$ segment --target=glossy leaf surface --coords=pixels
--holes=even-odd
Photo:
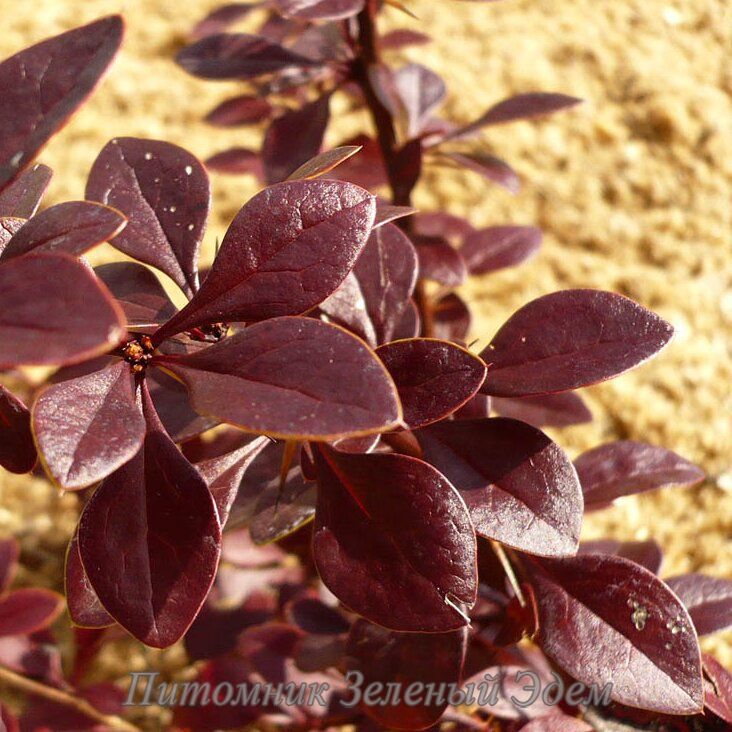
[[[136,456],[104,481],[86,505],[79,524],[79,550],[85,572],[100,601],[112,617],[129,632],[147,645],[160,648],[170,646],[185,633],[202,605],[214,579],[220,552],[221,530],[213,497],[200,474],[182,455],[164,431],[154,412],[149,396],[143,393],[147,432],[143,446]]]
[[[86,198],[107,204],[121,211],[129,219],[125,230],[112,242],[116,248],[135,259],[158,268],[173,279],[190,297],[198,288],[198,253],[210,206],[210,187],[207,174],[201,163],[184,149],[166,142],[133,138],[115,138],[105,146],[92,167],[86,189]]]
[[[670,324],[631,300],[615,293],[581,289],[559,291],[536,299],[519,309],[499,330],[481,356],[488,366],[488,373],[482,391],[495,396],[525,396],[565,391],[596,383],[618,375],[644,362],[664,347],[672,337],[673,329]]]
[[[468,633],[465,628],[447,633],[422,634],[416,633],[403,633],[387,630],[364,620],[359,620],[352,626],[346,651],[348,670],[360,671],[364,676],[364,685],[377,684],[399,683],[404,690],[412,683],[434,684],[436,688],[441,684],[459,684]],[[388,729],[423,729],[431,726],[440,718],[447,705],[447,701],[409,706],[402,699],[400,704],[363,704],[362,708],[379,724]]]
[[[0,189],[30,163],[40,149],[54,133],[58,131],[89,95],[107,68],[118,49],[122,38],[123,24],[120,16],[109,16],[41,42],[22,51],[0,63],[0,87],[4,90],[2,111],[0,115]]]
[[[71,490],[87,487],[110,475],[139,451],[145,435],[145,421],[133,395],[132,377],[129,365],[119,359],[111,365],[92,374],[52,385],[41,392],[34,405],[32,415],[33,430],[45,468],[61,488]]]
[[[252,79],[262,75],[280,71],[289,67],[308,67],[314,65],[311,60],[263,37],[241,33],[237,34],[218,33],[205,37],[182,50],[176,57],[177,63],[186,71],[195,76],[206,79]]]
[[[359,152],[360,146],[341,146],[317,155],[303,164],[289,175],[288,179],[293,180],[314,178],[329,172],[346,160]]]
[[[373,345],[390,342],[409,305],[409,300],[416,284],[417,274],[417,257],[414,247],[404,233],[394,225],[385,225],[371,234],[353,269],[336,292],[320,305],[320,309],[333,321],[344,326]]]
[[[262,145],[261,154],[266,179],[268,184],[278,183],[290,177],[292,173],[316,156],[320,152],[329,118],[330,95],[326,95],[297,109],[287,111],[272,121],[266,132]],[[310,177],[299,175],[292,178]]]
[[[394,385],[386,370],[373,353],[360,341],[341,329],[310,318],[275,318],[257,324],[200,352],[180,357],[160,357],[159,363],[187,384],[194,407],[202,414],[211,415],[249,431],[290,439],[330,440],[346,436],[382,431],[394,425],[401,416]]]
[[[110,207],[84,201],[70,201],[52,206],[31,219],[10,240],[1,255],[3,261],[32,251],[42,252],[62,252],[72,256],[80,256],[90,249],[115,237],[125,227],[126,219],[121,213]]]
[[[601,445],[580,455],[574,462],[582,485],[587,506],[603,505],[625,495],[631,495],[669,486],[691,486],[703,480],[705,476],[702,470],[670,450],[638,442],[624,440]]]
[[[689,612],[698,635],[705,635],[722,631],[732,626],[732,580],[694,573],[670,578],[666,580],[669,587],[675,592]]]
[[[44,365],[78,362],[105,351],[118,343],[124,334],[122,313],[109,296],[98,284],[92,272],[84,265],[66,255],[56,254],[34,253],[8,261],[0,267],[0,367],[28,364]],[[29,292],[34,293],[34,297],[28,297]]]
[[[612,682],[611,699],[623,704],[671,714],[692,714],[700,711],[702,706],[702,684],[700,651],[692,623],[685,608],[668,588],[648,570],[619,557],[588,555],[559,560],[544,560],[530,565],[540,616],[539,644],[548,655],[573,677],[587,684]]]
[[[403,410],[404,423],[412,429],[426,425],[444,418],[464,404],[477,392],[485,377],[485,365],[468,351],[451,343],[434,339],[415,338],[391,342],[377,349],[377,354],[384,363],[395,382]]]
[[[542,231],[536,227],[530,226],[496,226],[475,231],[466,237],[460,250],[469,270],[473,274],[483,274],[516,265],[527,259],[538,251],[542,240]]]
[[[35,214],[53,174],[52,170],[47,165],[37,164],[22,172],[15,180],[0,192],[0,217],[15,217],[29,219]]]
[[[467,624],[460,606],[473,606],[477,585],[475,536],[465,505],[457,493],[438,471],[418,459],[395,454],[354,455],[320,448],[315,453],[319,489],[313,540],[313,553],[318,571],[326,586],[351,610],[384,627],[401,631],[441,632],[456,629]]]
[[[545,556],[562,556],[574,553],[578,545],[583,509],[581,489],[573,466],[561,449],[539,430],[518,421],[502,418],[447,421],[416,432],[424,451],[425,459],[439,469],[460,492],[465,500],[478,533],[530,553]]]
[[[13,473],[20,474],[30,472],[36,463],[37,455],[30,426],[30,413],[24,403],[7,389],[0,384],[0,466]]]
[[[227,232],[211,271],[193,300],[154,336],[159,339],[201,324],[237,321],[250,322],[278,316],[305,312],[321,302],[339,286],[353,266],[367,239],[374,219],[375,205],[373,197],[358,186],[336,181],[313,180],[286,182],[266,189],[254,197],[240,210]]]
[[[548,394],[524,397],[508,398],[493,397],[492,404],[496,412],[502,416],[520,420],[537,427],[549,426],[559,427],[585,423],[592,421],[592,414],[579,395],[571,392]]]

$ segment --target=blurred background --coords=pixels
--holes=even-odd
[[[464,294],[477,305],[473,335],[483,346],[509,314],[532,298],[564,287],[591,287],[615,290],[658,312],[676,327],[676,340],[652,362],[611,382],[585,390],[596,421],[551,433],[572,454],[612,439],[633,439],[666,446],[705,468],[709,479],[698,487],[622,499],[611,509],[587,518],[585,538],[656,539],[665,550],[664,576],[693,571],[732,578],[732,5],[726,0],[507,0],[491,4],[448,0],[408,0],[418,20],[390,7],[383,14],[384,28],[407,27],[430,34],[434,42],[402,52],[399,56],[428,66],[443,75],[451,92],[443,116],[466,122],[509,94],[530,91],[562,92],[587,99],[586,105],[536,123],[520,122],[484,132],[485,148],[514,165],[524,182],[516,197],[470,173],[432,168],[417,191],[416,203],[423,211],[439,208],[467,217],[477,226],[508,223],[537,224],[546,238],[539,256],[520,268],[471,282]],[[262,131],[252,128],[225,130],[209,127],[200,120],[215,104],[240,88],[237,84],[204,82],[187,76],[171,59],[187,40],[191,26],[220,2],[167,0],[34,0],[2,0],[1,58],[32,43],[108,13],[122,12],[128,25],[122,52],[93,98],[39,157],[56,171],[45,203],[83,198],[86,175],[99,150],[111,137],[128,135],[163,139],[182,145],[201,158],[233,146],[258,147]],[[22,541],[24,566],[18,580],[61,588],[64,550],[77,519],[77,501],[38,479],[1,474],[0,479],[0,535],[15,535]],[[203,249],[207,261],[236,211],[260,187],[252,177],[213,175],[214,208]],[[335,144],[362,127],[364,119],[345,111],[343,100],[335,99],[329,144]],[[732,666],[732,632],[703,641],[727,667]],[[94,252],[94,264],[113,257],[111,248]],[[126,663],[144,668],[151,659],[128,656]]]

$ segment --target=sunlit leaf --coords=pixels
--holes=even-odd
[[[718,632],[732,627],[732,581],[724,578],[693,573],[670,578],[666,580],[667,584],[676,594],[687,609],[699,636]]]
[[[0,217],[15,217],[29,219],[35,214],[53,174],[52,170],[47,165],[37,164],[22,172],[15,180],[0,192]]]

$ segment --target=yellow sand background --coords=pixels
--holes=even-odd
[[[532,298],[559,288],[584,286],[616,290],[659,312],[676,326],[677,338],[658,358],[634,372],[587,391],[596,422],[553,434],[572,454],[609,439],[628,438],[664,445],[701,464],[710,476],[704,486],[621,500],[615,508],[587,520],[586,537],[657,538],[666,552],[664,575],[694,570],[732,578],[732,369],[730,358],[732,324],[732,4],[724,0],[509,0],[493,4],[435,0],[408,0],[419,21],[390,8],[384,14],[385,25],[412,27],[434,35],[434,43],[403,54],[443,73],[451,91],[445,114],[465,122],[510,93],[534,90],[566,92],[588,100],[583,107],[536,124],[518,123],[485,132],[485,147],[514,164],[525,184],[516,198],[470,174],[431,170],[418,191],[417,203],[425,209],[440,207],[469,216],[476,226],[511,222],[540,224],[546,235],[541,255],[526,266],[473,283],[466,289],[478,312],[473,334],[484,343],[512,311]],[[202,115],[238,85],[203,82],[187,76],[171,62],[193,22],[217,4],[216,0],[34,0],[1,0],[0,56],[4,57],[33,42],[111,12],[123,12],[129,25],[122,53],[94,97],[40,157],[56,170],[48,201],[82,198],[86,174],[100,148],[113,136],[130,135],[167,139],[203,157],[234,144],[256,146],[259,131],[219,131],[200,122]],[[74,496],[59,497],[44,481],[0,475],[0,534],[13,533],[22,539],[25,567],[18,580],[60,586],[63,549],[77,517]],[[205,242],[206,258],[239,206],[257,190],[252,178],[214,176],[214,214]],[[335,126],[327,142],[335,145],[364,120],[347,114]],[[732,633],[704,643],[732,667]],[[132,655],[128,662],[141,668],[151,659]]]

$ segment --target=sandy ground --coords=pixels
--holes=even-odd
[[[537,124],[518,123],[485,134],[485,147],[511,161],[525,182],[516,198],[470,174],[432,170],[418,190],[417,203],[426,210],[440,206],[485,225],[510,222],[539,224],[547,234],[541,255],[526,267],[470,284],[468,292],[479,312],[473,335],[485,342],[512,311],[534,297],[560,288],[584,286],[618,290],[660,313],[677,327],[677,338],[657,359],[634,372],[587,391],[596,420],[591,426],[571,428],[554,435],[573,454],[604,441],[625,437],[664,445],[703,465],[710,478],[700,487],[628,499],[586,522],[586,537],[609,535],[627,539],[658,538],[666,553],[665,575],[694,570],[732,578],[732,360],[732,5],[723,0],[509,0],[493,4],[432,0],[412,0],[408,4],[421,18],[413,21],[392,8],[385,13],[386,24],[418,28],[434,35],[433,45],[412,50],[405,55],[444,73],[451,92],[446,114],[466,121],[509,93],[533,90],[560,91],[586,98],[584,107]],[[34,41],[108,13],[122,11],[129,23],[124,50],[97,94],[40,158],[56,170],[49,201],[82,198],[86,173],[99,150],[112,136],[133,135],[167,139],[203,157],[234,144],[256,145],[258,131],[218,131],[201,123],[201,116],[237,85],[206,83],[189,78],[170,61],[192,24],[218,2],[169,0],[35,0],[0,0],[3,22],[0,51],[2,58]],[[12,533],[22,538],[25,566],[18,580],[59,586],[64,545],[73,528],[77,510],[74,496],[59,497],[44,481],[1,475],[0,480],[0,534]],[[214,176],[215,212],[204,246],[207,258],[236,210],[257,189],[252,179]],[[704,642],[732,667],[732,632]],[[344,115],[328,139],[335,145],[363,121]],[[129,663],[142,668],[151,657],[132,654]],[[175,652],[163,662],[177,663]]]

